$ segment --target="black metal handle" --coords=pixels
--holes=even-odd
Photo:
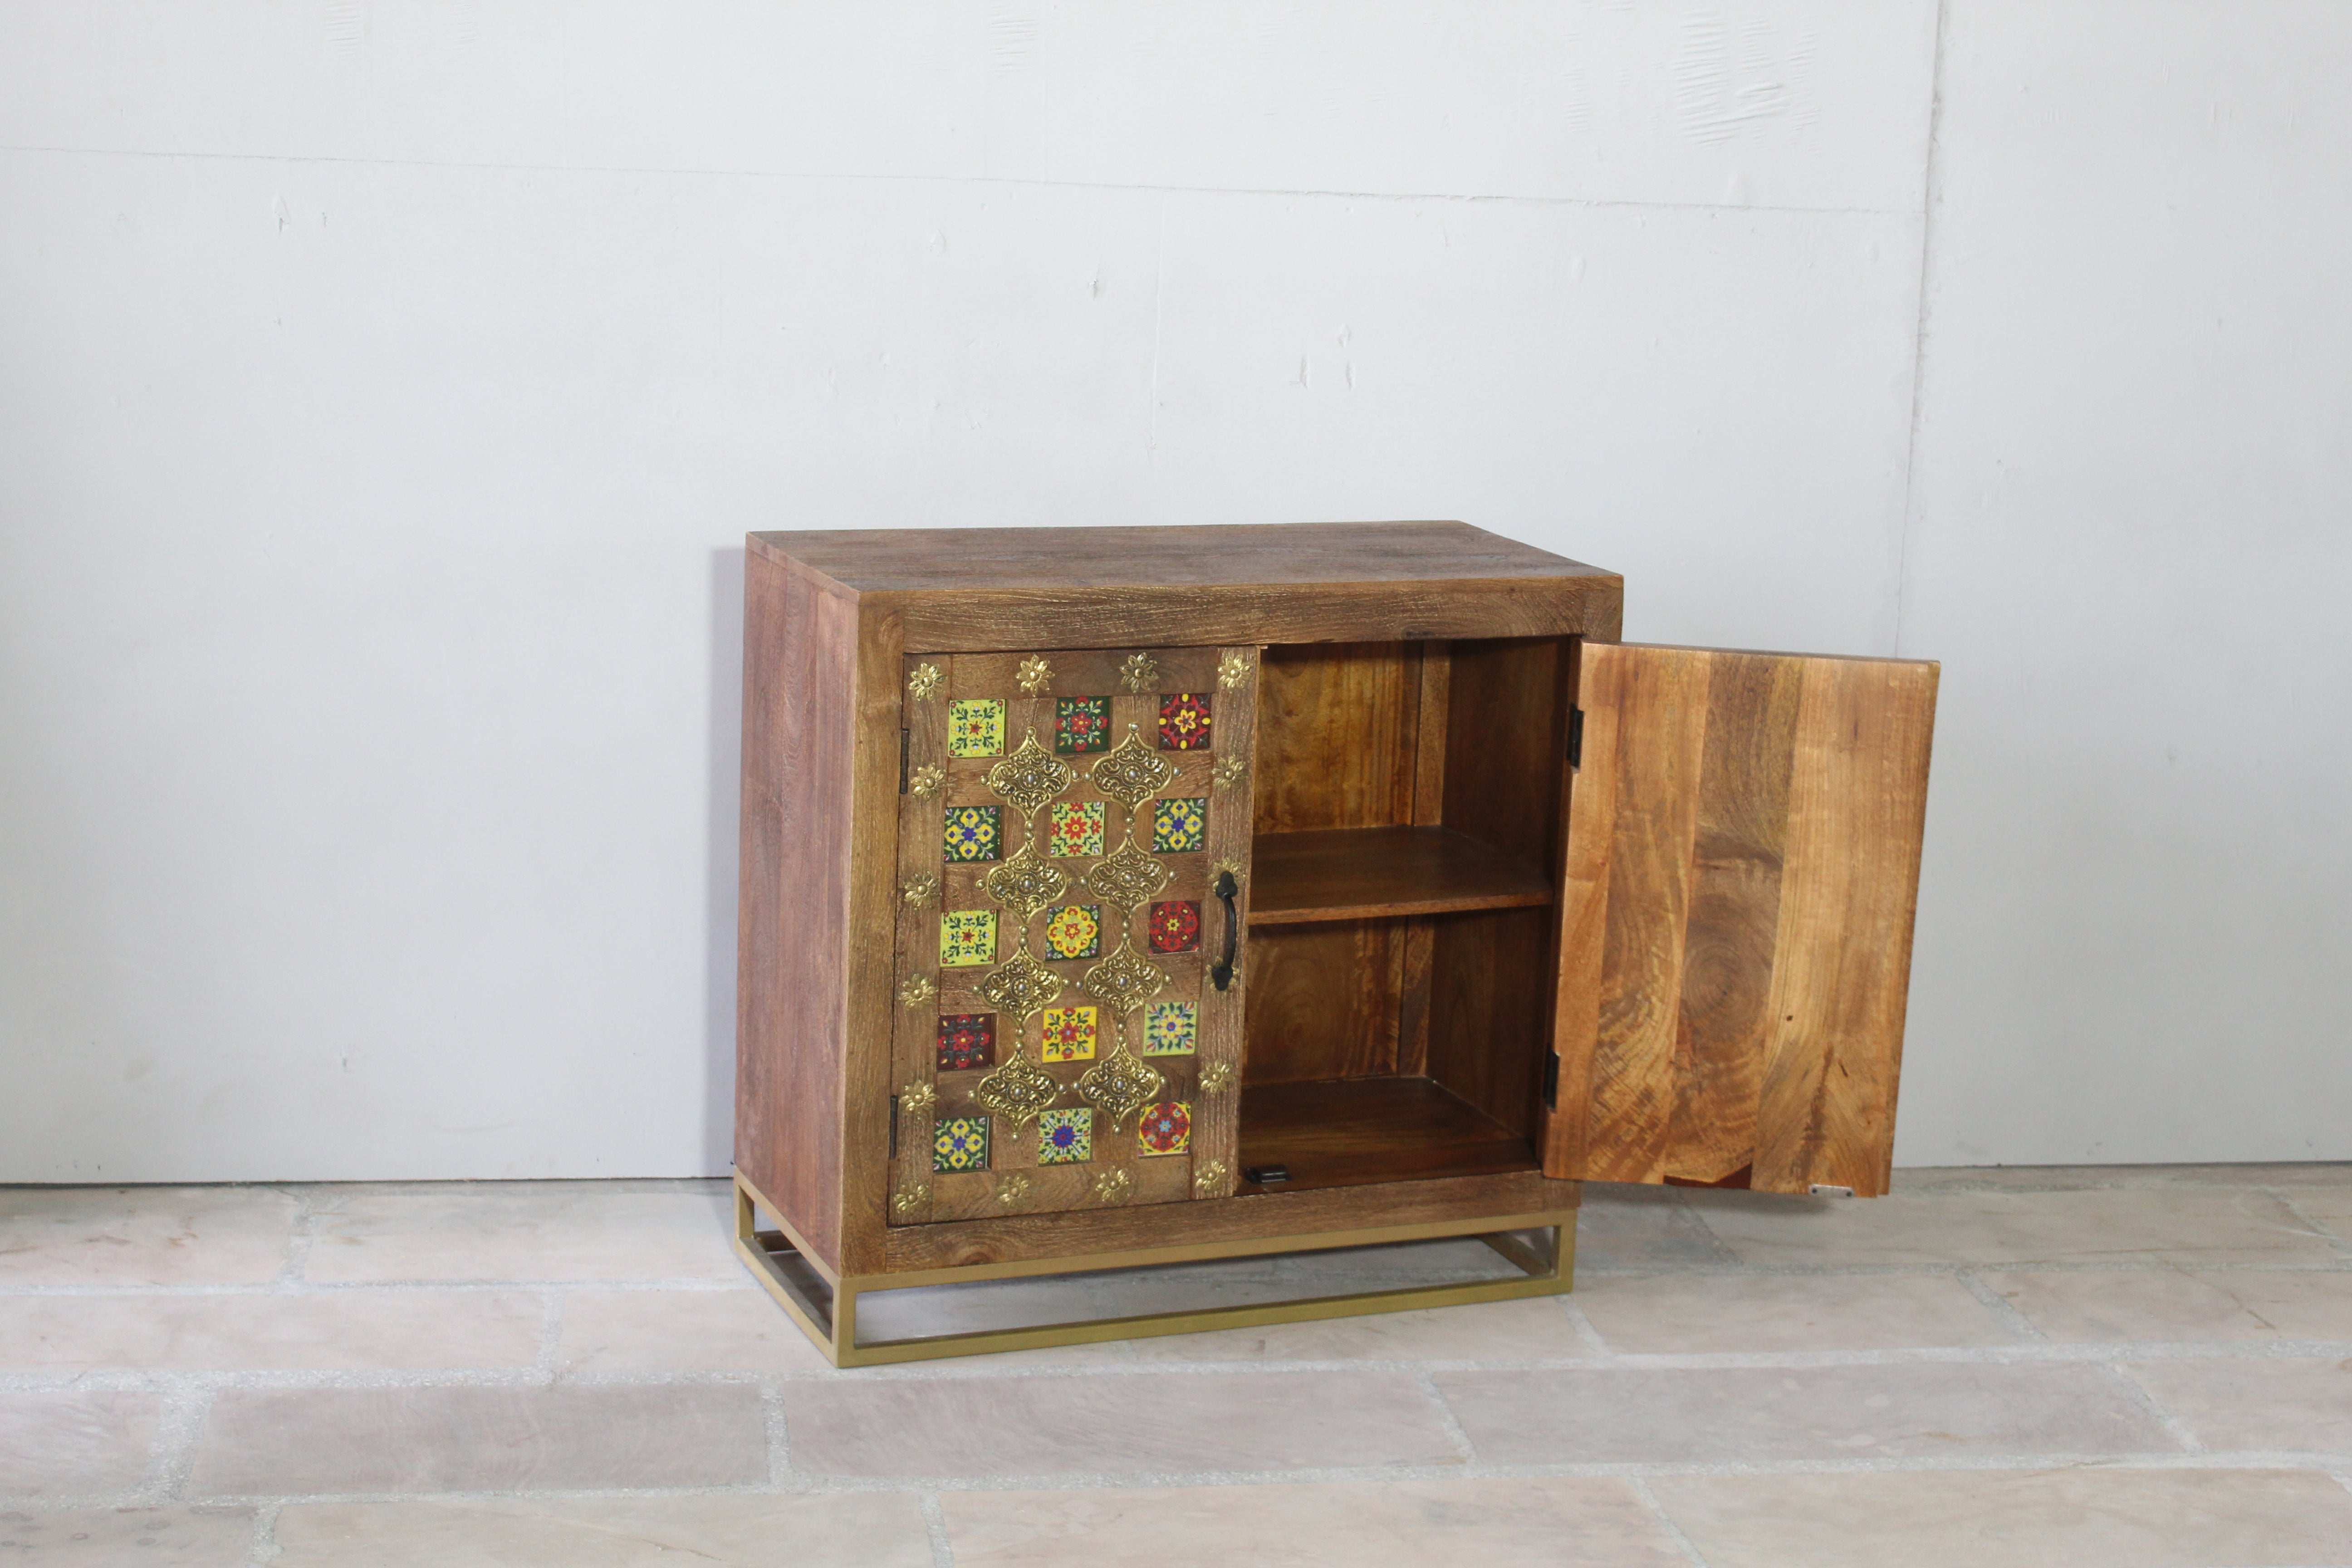
[[[1223,956],[1210,965],[1210,978],[1215,988],[1222,992],[1228,988],[1234,973],[1240,926],[1236,904],[1238,884],[1233,871],[1219,871],[1213,889],[1214,896],[1223,903],[1226,921]]]

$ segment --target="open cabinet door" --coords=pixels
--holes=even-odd
[[[1877,1196],[1887,1188],[1937,670],[1931,663],[1590,643],[1581,651],[1582,745],[1570,803],[1555,1049],[1559,1057],[1557,1095],[1547,1126],[1544,1168],[1552,1177],[1642,1183],[1674,1180],[1802,1194],[1817,1184]]]

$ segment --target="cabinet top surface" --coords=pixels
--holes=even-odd
[[[1614,577],[1612,574],[1454,521],[1390,522],[1041,528],[917,529],[760,532],[750,536],[755,549],[793,561],[857,592],[1311,584]]]

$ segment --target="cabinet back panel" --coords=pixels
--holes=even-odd
[[[1396,1071],[1403,925],[1394,920],[1369,920],[1252,929],[1245,955],[1245,1084],[1384,1077]]]
[[[1254,794],[1257,833],[1409,825],[1412,820],[1419,662],[1402,643],[1279,645],[1265,648],[1260,668]]]

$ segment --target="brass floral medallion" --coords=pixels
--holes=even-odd
[[[1016,1173],[1000,1178],[995,1194],[996,1202],[1009,1206],[1019,1204],[1026,1198],[1031,1190],[1031,1181],[1025,1176]]]
[[[1175,766],[1142,742],[1139,726],[1130,722],[1129,736],[1094,765],[1089,777],[1097,792],[1120,802],[1130,813],[1143,801],[1158,794],[1177,775]]]
[[[1159,992],[1167,983],[1166,973],[1133,950],[1130,938],[1123,935],[1118,950],[1087,971],[1081,980],[1081,987],[1120,1017]]]
[[[1230,1062],[1216,1061],[1208,1064],[1200,1070],[1199,1080],[1202,1091],[1211,1094],[1221,1093],[1232,1086],[1234,1079],[1234,1069]]]
[[[1041,910],[1060,900],[1069,888],[1067,876],[1048,859],[1036,854],[1034,842],[1025,842],[1013,856],[998,863],[980,880],[982,889],[1025,925]]]
[[[939,793],[944,784],[946,775],[938,766],[927,764],[918,768],[909,775],[908,787],[911,794],[919,797],[928,797]]]
[[[1193,1185],[1196,1195],[1203,1196],[1215,1195],[1223,1186],[1228,1175],[1228,1169],[1223,1162],[1212,1160],[1199,1167],[1194,1178]]]
[[[1003,1011],[1013,1013],[1024,1019],[1040,1012],[1061,994],[1065,984],[1063,978],[1024,949],[984,977],[976,988],[980,995]]]
[[[1032,820],[1046,804],[1070,787],[1078,777],[1075,769],[1039,745],[1034,726],[1018,750],[989,770],[985,779],[991,790]]]
[[[920,907],[936,901],[940,894],[940,882],[936,875],[925,871],[909,878],[901,889],[902,898],[908,905]]]
[[[1248,661],[1238,650],[1226,652],[1220,660],[1218,670],[1219,686],[1228,690],[1237,689],[1247,681],[1249,670]]]
[[[1123,1167],[1115,1167],[1100,1173],[1093,1185],[1096,1197],[1106,1203],[1117,1203],[1124,1199],[1132,1189],[1133,1183],[1130,1172]]]
[[[1138,848],[1130,840],[1087,870],[1083,879],[1087,887],[1101,898],[1130,913],[1153,898],[1167,883],[1171,875],[1165,864]]]
[[[1108,1117],[1109,1127],[1116,1132],[1128,1116],[1159,1098],[1166,1081],[1163,1075],[1129,1053],[1123,1039],[1111,1053],[1079,1079],[1076,1087],[1080,1095]]]
[[[1062,1088],[1052,1076],[1016,1049],[1003,1065],[983,1078],[972,1090],[971,1099],[984,1109],[1016,1127],[1027,1124],[1058,1098]]]
[[[899,1099],[901,1108],[911,1113],[919,1115],[932,1110],[937,1102],[936,1089],[932,1084],[919,1081],[908,1085],[900,1090]]]
[[[941,670],[936,666],[927,662],[919,665],[910,672],[908,681],[908,692],[919,700],[929,700],[938,693],[943,679]]]
[[[1159,671],[1156,659],[1149,652],[1138,652],[1129,656],[1121,668],[1120,679],[1129,691],[1139,694],[1150,689],[1157,681]]]
[[[1021,689],[1026,694],[1033,696],[1043,694],[1050,689],[1054,677],[1050,664],[1043,657],[1032,656],[1020,663],[1016,680]]]
[[[1242,755],[1224,756],[1216,762],[1212,771],[1212,783],[1218,791],[1230,791],[1243,782],[1247,771],[1247,762]]]
[[[901,1188],[894,1196],[892,1202],[894,1210],[901,1215],[910,1215],[929,1203],[931,1194],[928,1184],[916,1183]]]
[[[900,1002],[907,1006],[919,1006],[934,994],[936,988],[928,976],[918,974],[909,977],[903,982],[898,994]]]

